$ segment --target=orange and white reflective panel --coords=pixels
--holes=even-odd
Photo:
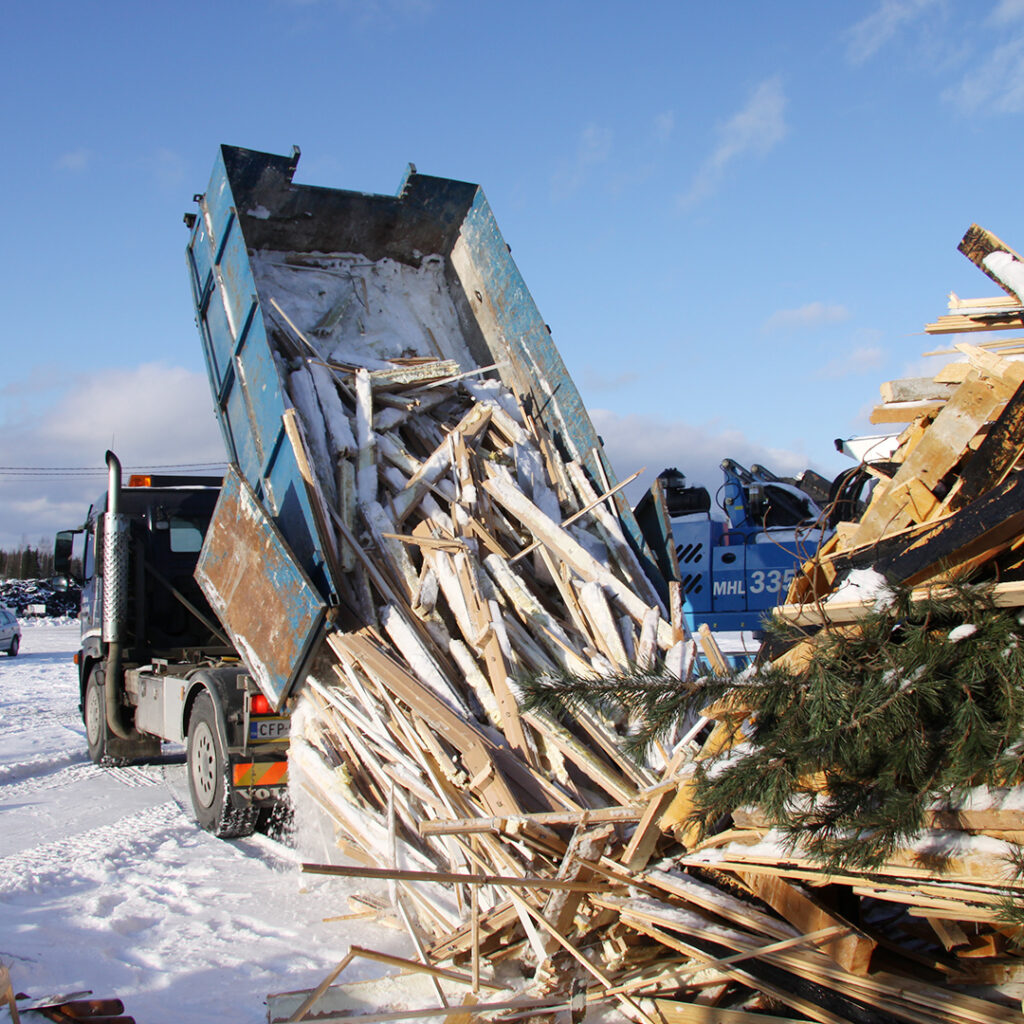
[[[286,760],[268,762],[250,763],[241,763],[233,765],[233,786],[238,787],[261,787],[286,784],[287,780],[287,772],[288,764]]]

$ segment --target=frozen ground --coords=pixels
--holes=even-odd
[[[354,943],[411,956],[405,936],[360,922],[324,922],[322,918],[351,912],[346,897],[353,888],[344,881],[301,874],[299,859],[324,860],[323,850],[308,850],[302,855],[264,836],[224,843],[199,830],[187,814],[187,789],[180,755],[161,765],[100,770],[87,759],[72,655],[77,646],[78,625],[25,624],[19,657],[0,656],[0,963],[9,966],[16,991],[34,996],[90,990],[98,996],[118,996],[140,1024],[229,1021],[238,1024],[266,1021],[266,993],[314,987]],[[342,980],[353,981],[381,974],[380,965],[356,961],[346,970]]]

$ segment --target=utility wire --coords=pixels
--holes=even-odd
[[[106,476],[108,472],[105,467],[28,467],[0,466],[0,476],[15,477],[27,477],[74,476],[79,477]],[[122,468],[126,471],[149,472],[160,470],[217,470],[222,472],[226,467],[226,462],[194,462],[196,463],[128,466]]]

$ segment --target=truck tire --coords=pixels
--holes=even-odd
[[[119,737],[112,732],[107,724],[105,698],[105,672],[101,663],[91,669],[87,682],[82,708],[89,757],[95,764],[107,767],[122,766],[137,761],[147,761],[159,756],[161,749],[159,738],[134,732],[127,739]]]
[[[251,835],[255,828],[257,813],[253,808],[231,808],[227,782],[229,767],[225,753],[226,743],[219,727],[210,695],[204,692],[197,698],[189,720],[186,757],[190,796],[195,817],[200,827],[220,838],[233,838]]]
[[[104,672],[100,665],[92,667],[87,681],[83,705],[83,717],[89,755],[92,762],[98,765],[110,765],[118,763],[107,754],[107,745],[110,735],[106,720]]]

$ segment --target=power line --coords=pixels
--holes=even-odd
[[[0,477],[42,478],[53,477],[105,477],[108,471],[103,467],[56,467],[32,466],[26,467],[0,466]],[[123,467],[123,471],[146,473],[159,470],[190,470],[194,471],[213,470],[223,472],[226,467],[226,462],[195,463],[128,466]]]

